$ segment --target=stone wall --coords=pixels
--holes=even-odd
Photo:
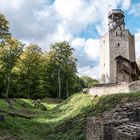
[[[124,30],[117,28],[118,29],[109,32],[110,36],[109,35],[110,39],[109,38],[110,42],[110,82],[117,82],[116,79],[117,79],[116,72],[116,63],[115,58],[120,55],[126,58],[131,61],[135,61],[135,50],[134,41],[133,37],[134,38],[129,32],[130,31],[126,29]]]
[[[87,140],[140,140],[140,102],[136,102],[138,103],[127,103],[127,104],[116,107],[113,111],[104,113],[99,117],[91,117],[87,118]]]
[[[93,95],[93,96],[97,95],[99,96],[113,94],[120,93],[124,93],[135,92],[140,91],[140,80],[137,81],[129,83],[125,83],[113,84],[101,84],[97,85],[94,87],[88,89],[87,92],[89,94]]]

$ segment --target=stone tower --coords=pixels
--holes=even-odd
[[[139,70],[135,61],[135,47],[134,36],[130,34],[129,30],[125,28],[124,16],[124,12],[122,10],[118,9],[115,9],[108,13],[108,23],[109,29],[107,33],[101,38],[100,43],[100,82],[103,83],[112,83],[125,82],[129,82],[133,81],[138,80],[139,74]],[[135,72],[136,74],[133,73]]]

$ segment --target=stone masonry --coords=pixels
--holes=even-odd
[[[133,62],[135,62],[135,47],[134,36],[132,35],[131,34],[128,29],[125,29],[124,16],[124,14],[122,10],[118,9],[115,9],[111,11],[108,16],[109,22],[109,31],[103,36],[102,37],[100,41],[100,63],[100,82],[103,83],[117,83],[117,70],[115,58],[120,55]],[[131,82],[129,81],[124,81],[127,82]]]
[[[140,102],[135,102],[137,103],[128,103],[124,105],[116,107],[117,108],[110,112],[106,112],[101,115],[101,117],[91,117],[87,118],[87,140],[140,140]]]
[[[112,84],[101,84],[97,85],[94,87],[89,88],[87,91],[87,93],[93,96],[97,96],[98,94],[98,96],[107,95],[119,93],[124,93],[135,92],[140,91],[140,80],[137,81],[129,83],[125,83],[127,82],[123,83],[115,84],[116,83]]]
[[[120,31],[120,29],[116,30],[110,31],[106,34],[102,38],[100,42],[100,77],[101,83],[116,83],[117,81],[116,82],[117,77],[116,72],[116,63],[115,58],[120,55],[121,55],[126,58],[132,61],[135,61],[135,53],[134,40],[134,36],[131,35],[127,29]],[[119,33],[118,32],[121,32],[121,35],[120,37]],[[116,32],[118,35],[116,38]],[[131,49],[131,53],[130,51]]]

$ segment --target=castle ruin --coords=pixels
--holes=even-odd
[[[125,28],[124,16],[124,12],[122,10],[118,9],[113,9],[108,15],[108,23],[109,29],[107,33],[101,38],[100,43],[100,81],[102,84],[109,83],[131,82],[135,81],[139,79],[140,72],[138,67],[136,63],[135,52],[135,40],[133,34],[132,36],[128,29]]]
[[[124,13],[121,9],[115,9],[108,13],[108,21],[109,31],[101,38],[100,43],[100,84],[94,86],[88,89],[87,93],[92,95],[95,99],[98,96],[113,94],[121,93],[136,92],[140,91],[140,79],[139,81],[140,72],[135,59],[135,45],[134,36],[130,34],[129,30],[125,28]],[[100,114],[100,116],[88,117],[87,120],[87,139],[90,140],[140,140],[140,103],[139,102],[135,103],[131,103],[121,104],[111,111]]]
[[[120,93],[124,93],[135,92],[140,91],[140,82],[139,78],[140,74],[140,71],[136,62],[135,49],[135,41],[134,36],[130,34],[129,30],[125,28],[124,16],[124,12],[119,9],[115,9],[108,13],[108,23],[109,29],[107,33],[103,36],[101,37],[100,44],[100,84],[98,84],[92,87],[87,90],[87,93],[93,95],[93,96],[97,95],[99,96],[113,94]]]

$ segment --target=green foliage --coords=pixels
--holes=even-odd
[[[18,86],[18,90],[20,97],[22,93],[22,96],[30,98],[40,98],[42,93],[41,94],[42,89],[40,87],[39,89],[41,78],[41,56],[42,54],[41,49],[38,45],[34,44],[30,44],[30,45],[26,47],[24,51],[20,57],[20,60],[17,66],[18,68],[18,73],[19,73],[17,81]]]
[[[60,113],[58,117],[58,118],[61,117],[61,113],[65,116],[60,122],[55,125],[51,131],[48,136],[50,139],[48,140],[85,140],[86,138],[85,130],[86,122],[86,118],[90,116],[98,116],[102,113],[106,111],[109,111],[116,107],[117,105],[122,104],[129,102],[131,102],[140,101],[140,92],[136,93],[127,93],[129,94],[124,93],[105,96],[102,96],[97,98],[93,100],[92,99],[90,96],[83,94],[77,94],[75,95],[63,102],[55,108],[54,109],[54,114],[59,112]],[[70,114],[71,110],[72,111],[72,115],[68,115],[68,117],[67,117],[66,113]]]
[[[76,61],[73,56],[73,50],[67,42],[56,43],[51,46],[51,50],[47,53],[43,53],[38,45],[34,44],[27,45],[24,49],[24,44],[17,40],[12,38],[2,41],[0,48],[0,76],[2,80],[0,82],[1,96],[6,97],[15,97],[34,98],[34,99],[46,97],[61,98],[67,98],[75,92],[79,91],[83,88],[81,80],[76,74],[77,70],[76,69]]]
[[[12,100],[11,98],[11,102],[13,106],[12,112],[13,111],[19,112],[17,111],[21,112],[24,111],[22,112],[26,111],[25,112],[27,111],[28,114],[30,110],[31,112],[35,110],[42,110],[43,107],[43,109],[47,107],[42,103],[38,104],[40,103],[38,103],[33,106],[33,104],[34,100],[28,99],[17,99],[13,98]],[[0,105],[1,109],[7,110],[11,111],[11,108],[10,110],[7,104],[7,102],[5,102],[5,99],[1,99],[0,101]]]
[[[48,55],[46,65],[45,72],[46,70],[46,76],[49,76],[47,77],[46,78],[47,82],[46,82],[48,85],[48,92],[51,93],[52,97],[65,98],[66,98],[72,94],[75,89],[74,88],[75,81],[76,77],[76,71],[77,73],[76,66],[76,61],[73,56],[73,50],[67,42],[59,42],[61,43],[56,43],[50,46],[51,50],[50,51],[47,55]]]
[[[90,111],[91,110],[94,103],[92,99],[89,95],[79,94],[75,94],[60,104],[49,113],[55,118],[51,120],[56,123],[54,125],[51,129],[51,131],[48,131],[48,137],[47,135],[48,140],[85,140],[85,121],[86,113]]]
[[[27,46],[20,41],[11,37],[9,33],[9,24],[4,15],[0,14],[0,80],[0,96],[4,98],[30,98],[35,99],[47,97],[57,98],[61,99],[65,99],[72,95],[72,94],[76,92],[81,92],[82,88],[93,85],[96,81],[88,77],[80,78],[77,75],[76,62],[77,60],[73,57],[73,53],[74,49],[70,46],[68,42],[64,41],[55,43],[50,46],[50,51],[46,52],[42,52],[41,48],[36,44],[31,44]]]
[[[116,107],[117,105],[122,104],[129,102],[131,102],[140,101],[140,92],[137,92],[133,93],[126,93],[114,94],[106,96],[102,96],[99,98],[98,99],[95,106],[95,109],[92,110],[95,110],[91,113],[94,115],[100,115],[100,113],[103,113],[105,111],[110,111],[111,109]]]
[[[4,15],[0,13],[0,39],[7,39],[5,38],[10,37],[9,28],[9,23],[6,19]]]
[[[44,140],[48,139],[49,140],[54,140],[58,139],[63,140],[71,140],[75,139],[76,140],[80,140],[85,139],[84,129],[85,123],[85,118],[83,114],[84,113],[85,114],[90,110],[91,110],[93,100],[87,95],[79,94],[75,94],[67,100],[66,100],[57,106],[55,108],[55,104],[51,104],[48,100],[49,104],[46,104],[46,108],[53,106],[47,111],[42,111],[41,108],[34,108],[32,105],[32,100],[22,99],[16,99],[16,101],[12,101],[14,106],[14,109],[17,111],[21,110],[20,111],[24,110],[28,113],[29,111],[33,113],[35,116],[32,120],[27,120],[22,118],[14,117],[6,117],[6,121],[4,123],[0,123],[1,127],[0,128],[0,135],[10,135],[10,136],[23,138],[29,140],[36,140],[40,139]],[[5,109],[9,109],[4,101],[5,100],[0,100],[0,106]],[[24,102],[25,106],[21,106]],[[45,103],[43,100],[43,104]]]
[[[0,50],[0,69],[1,73],[3,76],[2,80],[3,79],[5,79],[5,83],[2,83],[2,85],[5,85],[5,97],[9,97],[9,93],[11,90],[11,83],[14,71],[15,66],[16,68],[17,61],[18,61],[20,56],[22,52],[23,47],[24,45],[19,41],[15,39],[11,38],[10,38],[5,41],[1,43]],[[3,80],[2,82],[4,82]]]
[[[93,100],[89,95],[83,94],[76,94],[65,100],[61,103],[56,106],[56,104],[50,104],[52,103],[48,99],[44,99],[42,104],[46,106],[47,110],[48,111],[43,111],[40,109],[42,108],[37,106],[35,107],[32,106],[32,100],[22,99],[16,99],[16,101],[12,101],[14,105],[15,110],[18,111],[26,110],[26,113],[31,112],[35,115],[35,117],[29,120],[21,118],[15,117],[11,117],[7,116],[5,122],[0,122],[0,135],[3,136],[8,135],[13,137],[20,138],[28,140],[36,140],[40,139],[45,140],[85,140],[86,138],[85,130],[86,124],[86,118],[90,116],[97,116],[106,111],[109,111],[116,107],[117,105],[135,101],[140,101],[140,92],[136,93],[132,93],[126,94],[126,93],[110,95],[106,96],[98,97],[97,98]],[[0,103],[1,109],[8,109],[8,108],[4,100],[0,100]],[[22,105],[24,102],[25,106]]]
[[[91,87],[97,85],[95,84],[99,83],[97,80],[87,76],[83,76],[79,78],[83,81],[83,88]]]

